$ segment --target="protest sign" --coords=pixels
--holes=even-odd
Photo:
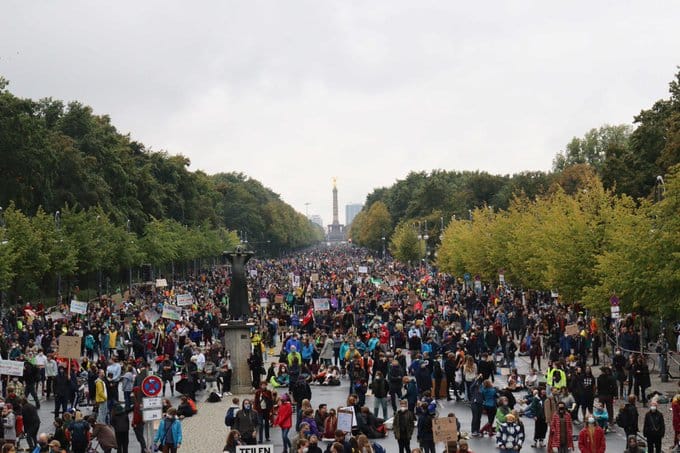
[[[250,277],[255,278],[257,277],[258,273],[259,272],[255,269],[251,269],[249,272]]]
[[[177,306],[189,306],[193,304],[193,296],[190,294],[177,294],[176,297]]]
[[[147,310],[145,311],[144,312],[144,319],[151,324],[154,324],[160,317],[161,316],[157,311],[153,310]]]
[[[87,312],[88,302],[84,301],[82,301],[72,300],[70,306],[70,312],[78,314],[86,314]]]
[[[330,302],[328,298],[314,298],[313,300],[314,306],[314,310],[317,311],[329,310],[330,308]]]
[[[337,412],[337,429],[347,433],[352,431],[354,412],[348,408],[339,408]]]
[[[58,356],[70,359],[79,359],[81,356],[81,344],[82,338],[78,336],[59,335],[58,340]]]
[[[566,326],[565,327],[565,335],[568,336],[577,335],[578,333],[578,328],[577,324],[570,324]]]
[[[164,304],[162,313],[161,317],[167,319],[176,320],[176,321],[181,319],[182,309],[183,308],[175,306]]]
[[[275,297],[275,303],[279,304],[284,302],[283,301],[284,299],[283,294],[276,294]]]
[[[156,279],[155,286],[159,288],[166,287],[168,286],[167,281],[166,279]]]
[[[358,273],[363,274],[367,274],[368,272],[368,267],[366,266],[359,266],[358,269]]]
[[[24,372],[24,362],[20,361],[6,360],[0,360],[0,375],[19,376],[19,377],[23,376]]]
[[[310,277],[311,282],[317,282],[319,281],[319,277],[318,273],[312,273]]]
[[[447,416],[449,417],[444,417],[433,419],[432,431],[435,443],[453,441],[457,441],[458,439],[457,425],[455,416]]]

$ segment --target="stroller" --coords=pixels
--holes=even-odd
[[[82,406],[91,406],[89,400],[88,379],[88,375],[86,371],[81,371],[76,378],[77,382],[77,388],[75,398],[73,404],[73,409],[76,410]]]

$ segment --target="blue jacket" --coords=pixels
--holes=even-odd
[[[495,387],[487,387],[482,386],[481,391],[484,400],[483,402],[483,406],[488,407],[496,407],[496,399],[497,393]]]
[[[154,438],[154,443],[164,445],[166,436],[166,430],[171,430],[174,441],[174,445],[178,445],[182,443],[182,433],[181,424],[178,419],[174,419],[171,427],[165,426],[168,420],[167,418],[163,418],[160,423],[159,427]]]

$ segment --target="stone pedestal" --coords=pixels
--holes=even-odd
[[[223,340],[223,345],[227,351],[231,352],[231,361],[233,369],[232,373],[231,388],[232,393],[236,395],[247,395],[252,394],[252,374],[248,365],[247,360],[252,350],[250,335],[250,329],[254,324],[235,321],[220,325],[220,329],[224,331]]]

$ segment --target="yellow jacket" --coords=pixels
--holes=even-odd
[[[98,378],[95,382],[95,402],[98,404],[107,401],[107,391],[105,382],[101,379]]]

